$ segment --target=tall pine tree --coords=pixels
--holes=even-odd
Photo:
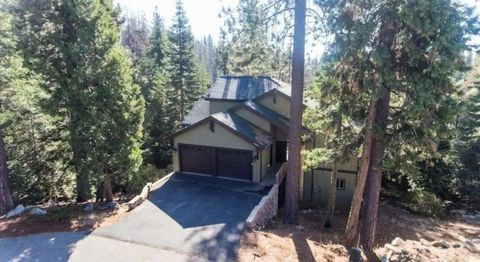
[[[91,195],[92,184],[103,182],[107,201],[112,201],[111,181],[129,175],[137,169],[142,160],[139,142],[142,136],[142,130],[144,103],[138,87],[132,83],[132,73],[129,67],[129,61],[124,49],[120,45],[120,40],[118,10],[114,8],[112,2],[96,0],[82,1],[70,0],[40,1],[22,0],[16,9],[16,22],[20,45],[27,65],[45,79],[43,88],[52,95],[47,104],[52,114],[63,114],[68,119],[69,140],[73,153],[73,162],[77,177],[77,200],[86,201]]]
[[[174,103],[171,102],[172,98],[168,97],[167,95],[171,89],[170,84],[170,73],[169,75],[170,64],[168,56],[169,44],[167,33],[162,19],[156,9],[153,15],[153,24],[152,31],[149,42],[149,47],[142,58],[138,67],[139,74],[137,83],[141,86],[142,93],[146,102],[145,123],[144,122],[145,134],[143,147],[144,153],[144,161],[149,164],[152,164],[159,168],[167,168],[171,161],[171,151],[169,142],[166,138],[169,133],[174,129],[175,116],[170,113],[175,111]]]
[[[206,86],[202,86],[198,81],[198,70],[195,61],[194,44],[194,40],[188,20],[181,0],[178,0],[176,4],[176,13],[173,19],[173,23],[169,30],[168,35],[170,43],[170,48],[168,54],[170,61],[170,77],[171,85],[173,89],[171,94],[169,94],[170,98],[177,98],[174,102],[178,106],[176,109],[177,120],[181,121],[199,96],[206,92]]]
[[[358,228],[359,212],[363,197],[365,197],[365,210],[362,223],[361,244],[372,260],[381,179],[384,168],[390,168],[391,159],[406,166],[413,160],[417,161],[419,157],[435,153],[431,145],[443,138],[454,120],[452,112],[452,94],[456,91],[452,79],[459,66],[461,52],[466,48],[467,35],[474,29],[469,11],[446,0],[409,2],[399,1],[372,1],[353,3],[330,1],[323,2],[324,8],[332,19],[329,19],[336,42],[340,43],[337,58],[338,64],[333,77],[351,81],[349,86],[353,96],[370,98],[357,100],[364,109],[364,118],[362,159],[346,232],[347,245],[352,245]]]

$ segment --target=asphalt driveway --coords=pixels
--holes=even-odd
[[[21,237],[0,239],[0,261],[142,261],[231,261],[235,259],[240,238],[245,226],[245,221],[251,211],[259,202],[262,196],[262,188],[255,184],[181,174],[173,175],[163,186],[152,192],[148,200],[132,211],[127,216],[117,223],[99,228],[91,233],[50,233]]]
[[[258,204],[262,196],[261,192],[254,193],[259,187],[250,183],[181,174],[176,174],[162,186],[152,192],[148,200],[134,210],[120,222],[94,230],[91,236],[106,238],[124,242],[143,245],[167,252],[169,260],[190,261],[208,260],[221,261],[231,261],[235,259],[237,247],[242,233],[245,227],[245,221],[253,208]],[[72,253],[72,259],[76,257],[77,252],[81,252],[81,248]]]

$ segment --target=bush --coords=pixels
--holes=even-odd
[[[143,188],[147,183],[151,182],[155,182],[169,173],[170,168],[163,169],[159,169],[152,165],[145,165],[140,168],[140,170],[132,176],[128,183],[127,188],[127,194],[136,194],[140,193]]]
[[[442,159],[431,159],[423,161],[416,164],[419,166],[420,175],[413,178],[412,179],[415,185],[428,191],[433,193],[439,197],[443,199],[447,199],[451,197],[454,192],[456,186],[455,181],[456,181],[452,166]]]
[[[442,201],[435,195],[429,192],[418,189],[414,189],[406,194],[405,202],[402,203],[404,207],[417,214],[428,216],[440,217],[444,217],[444,207]]]

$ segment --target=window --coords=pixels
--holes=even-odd
[[[343,178],[337,178],[336,183],[336,189],[339,190],[345,190],[345,179]]]

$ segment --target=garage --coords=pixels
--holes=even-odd
[[[179,144],[178,146],[179,150],[180,168],[182,172],[188,172],[211,175],[221,177],[252,181],[252,169],[253,151],[228,148],[224,148],[186,144]]]

